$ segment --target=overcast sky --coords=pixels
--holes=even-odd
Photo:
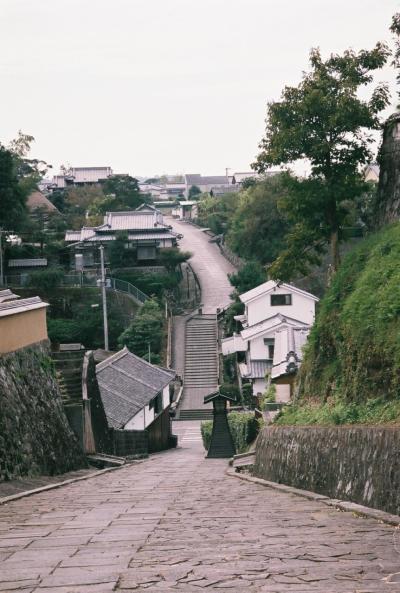
[[[142,175],[185,173],[223,174],[227,166],[233,171],[249,170],[263,133],[266,103],[278,98],[284,84],[297,84],[307,66],[310,47],[320,46],[324,55],[351,47],[355,49],[370,48],[379,40],[390,40],[388,29],[392,14],[400,9],[400,2],[392,0],[0,0],[0,141],[7,142],[21,129],[35,137],[34,155],[52,163],[56,173],[62,162],[73,166],[108,165],[118,172]],[[394,74],[389,68],[377,76],[381,80],[389,80],[394,91]]]

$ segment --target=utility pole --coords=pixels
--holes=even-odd
[[[4,286],[4,278],[3,261],[3,257],[2,238],[3,231],[4,230],[0,229],[0,285],[3,286]]]
[[[104,262],[104,246],[100,244],[99,250],[100,248],[101,268],[101,286],[102,294],[103,312],[104,334],[104,348],[107,352],[109,350],[108,327],[107,309],[106,292],[106,282]]]

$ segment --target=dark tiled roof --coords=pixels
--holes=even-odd
[[[104,408],[110,427],[121,428],[171,382],[175,376],[175,372],[154,366],[133,354],[125,347],[124,349],[100,363],[96,367],[97,377]]]

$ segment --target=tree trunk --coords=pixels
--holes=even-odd
[[[340,262],[339,240],[338,235],[338,231],[337,229],[331,232],[330,240],[331,256],[331,264],[329,268],[328,279],[328,287],[331,283],[332,278],[339,268]]]

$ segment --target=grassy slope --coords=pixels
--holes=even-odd
[[[352,252],[346,257],[329,290],[321,302],[316,322],[311,333],[300,377],[299,403],[292,407],[278,419],[279,424],[306,423],[336,424],[358,422],[385,422],[400,419],[400,224],[396,224],[367,238]]]

